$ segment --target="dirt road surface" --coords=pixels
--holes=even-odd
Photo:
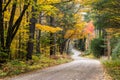
[[[101,64],[98,60],[90,59],[79,57],[80,52],[74,49],[71,51],[75,54],[71,57],[75,60],[69,63],[64,64],[53,67],[48,68],[43,70],[39,70],[34,72],[28,73],[18,76],[10,78],[9,80],[104,80],[104,74],[103,69]]]

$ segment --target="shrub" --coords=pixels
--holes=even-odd
[[[32,58],[34,62],[38,62],[40,60],[39,56],[33,55]]]
[[[5,74],[6,72],[6,75],[11,75],[18,74],[24,72],[28,69],[28,65],[24,62],[22,61],[14,60],[9,62],[8,62],[5,64],[3,64],[2,69]]]
[[[120,42],[118,42],[118,43],[112,51],[112,59],[120,59]]]
[[[97,38],[91,41],[91,50],[94,56],[98,58],[103,55],[104,55],[104,49],[103,44],[104,46],[104,40],[100,38]]]
[[[0,63],[2,63],[6,62],[8,56],[7,53],[3,52],[0,51]]]
[[[107,71],[109,74],[113,79],[111,80],[120,80],[120,60],[111,60],[109,61],[104,61],[103,63],[105,67],[107,70]]]
[[[91,50],[89,49],[84,52],[85,54],[86,55],[87,55],[91,54]]]

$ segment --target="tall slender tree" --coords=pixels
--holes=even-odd
[[[3,0],[0,0],[0,45],[3,50],[4,46],[4,33],[3,20],[3,11],[2,9],[3,7],[2,8]]]
[[[55,55],[56,48],[55,45],[56,44],[55,41],[55,34],[54,33],[50,33],[50,56]],[[55,19],[52,17],[50,17],[50,26],[55,26]]]
[[[27,60],[32,59],[32,55],[34,46],[34,41],[33,43],[34,39],[35,29],[35,24],[37,23],[37,19],[35,18],[35,14],[36,10],[34,6],[32,6],[32,18],[31,16],[29,27],[30,25],[29,29],[30,33],[29,31],[29,39],[27,45],[27,53],[26,58]],[[36,1],[38,0],[34,0],[34,3],[38,2]]]

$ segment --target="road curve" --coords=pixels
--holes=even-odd
[[[48,68],[43,70],[39,70],[31,73],[27,73],[23,75],[18,76],[10,78],[9,80],[104,80],[103,69],[101,63],[97,60],[90,59],[84,58],[77,56],[81,53],[80,52],[74,49],[72,50],[74,54],[74,55],[71,57],[75,60],[69,63],[64,64],[53,67]]]

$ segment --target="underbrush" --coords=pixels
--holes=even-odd
[[[2,66],[0,68],[0,77],[2,78],[8,76],[19,75],[17,74],[28,72],[34,70],[41,69],[52,66],[60,64],[65,63],[72,61],[72,60],[69,56],[65,55],[61,56],[61,55],[57,56],[53,56],[49,57],[43,56],[37,57],[39,56],[33,56],[33,60],[27,61],[13,60],[8,62],[4,64],[2,64]]]
[[[120,60],[112,60],[108,61],[104,61],[103,63],[105,68],[106,68],[107,72],[112,78],[112,80],[120,80]]]
[[[86,58],[91,58],[92,59],[96,58],[92,53],[90,50],[85,50],[87,51],[81,53],[83,54],[79,55]]]
[[[82,54],[81,56],[86,58],[95,59],[96,58],[92,53],[90,54]]]
[[[101,38],[96,38],[92,40],[91,43],[90,50],[96,58],[99,58],[104,55],[104,40]]]

